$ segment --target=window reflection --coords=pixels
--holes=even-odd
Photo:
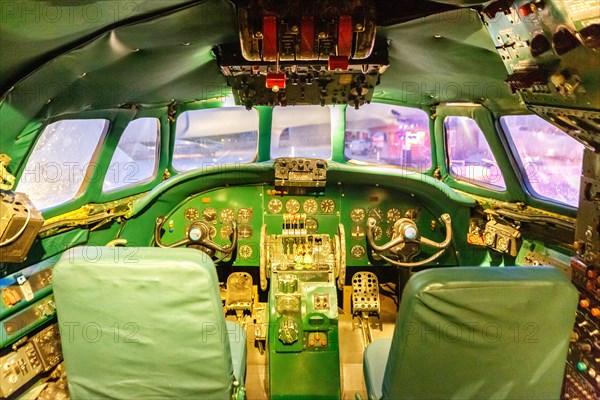
[[[501,117],[501,123],[507,135],[513,144],[531,188],[535,194],[545,198],[574,206],[578,204],[583,152],[584,146],[550,123],[535,115],[515,115]]]
[[[176,121],[176,134],[172,165],[177,171],[186,171],[216,164],[247,163],[255,160],[258,147],[258,130],[259,118],[256,110],[247,110],[242,107],[225,107],[188,111],[182,113]]]
[[[390,164],[423,171],[428,170],[431,166],[431,151],[428,115],[422,110],[406,107],[375,103],[362,106],[359,110],[347,107],[346,114],[345,145],[345,158],[379,164]]]

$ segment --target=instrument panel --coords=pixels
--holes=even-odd
[[[248,186],[220,188],[190,196],[178,205],[166,218],[162,228],[164,232],[161,241],[167,245],[176,243],[186,237],[191,224],[198,220],[210,223],[210,238],[220,245],[227,245],[232,232],[231,221],[237,222],[238,246],[235,266],[259,266],[259,248],[261,226],[266,223],[269,234],[281,233],[284,214],[299,214],[306,217],[305,227],[308,234],[335,234],[339,223],[345,226],[347,266],[362,266],[381,263],[377,256],[370,256],[366,240],[367,219],[375,218],[374,239],[379,244],[389,241],[392,237],[394,223],[401,218],[410,218],[416,222],[420,232],[433,240],[443,241],[445,233],[437,215],[413,195],[374,186],[341,185],[326,187],[321,195],[289,195],[271,186]],[[455,259],[447,259],[444,264],[453,266],[457,263]]]

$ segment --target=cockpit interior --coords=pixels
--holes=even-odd
[[[8,399],[548,399],[600,399],[600,5],[599,0],[105,0],[101,1],[1,0],[0,13],[0,397]]]

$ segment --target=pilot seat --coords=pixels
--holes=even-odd
[[[225,320],[215,267],[210,257],[198,250],[179,248],[78,247],[65,252],[54,268],[53,281],[66,370],[70,394],[73,399],[107,398],[122,399],[220,399],[243,398],[246,357],[246,335],[239,324]]]
[[[392,339],[375,340],[366,349],[364,355],[364,373],[369,399],[559,399],[560,395],[570,334],[574,321],[578,298],[577,290],[562,272],[550,267],[508,267],[502,268],[468,267],[430,269],[414,274],[408,282],[403,295]]]

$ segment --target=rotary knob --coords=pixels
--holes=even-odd
[[[290,318],[288,318],[281,322],[279,328],[279,332],[278,337],[281,342],[288,345],[292,344],[298,340],[299,334],[299,327],[296,321]]]

